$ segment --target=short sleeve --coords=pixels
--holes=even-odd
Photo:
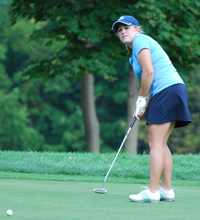
[[[133,42],[133,52],[136,58],[138,56],[139,52],[143,49],[149,49],[150,51],[150,41],[147,37],[143,36],[145,35],[137,34]]]

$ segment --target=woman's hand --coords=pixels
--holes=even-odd
[[[138,96],[138,98],[136,102],[136,109],[133,117],[134,117],[136,116],[138,120],[144,115],[146,109],[147,103],[147,99],[146,97]]]
[[[139,110],[139,111],[136,118],[137,118],[138,121],[144,114],[146,110]],[[135,113],[134,116],[132,117],[135,117]]]
[[[136,117],[138,121],[142,116],[143,116],[146,110],[139,110],[139,111]],[[134,113],[132,118],[134,118],[136,114]]]
[[[143,105],[144,103],[145,107],[142,107],[141,101],[140,104],[140,108],[141,109],[137,110],[137,103],[138,99],[137,98],[136,104],[136,108],[134,113],[133,115],[133,119],[137,113],[137,120],[139,120],[144,114],[148,106],[150,105],[152,97],[151,97],[150,93],[148,93],[147,98],[143,97],[142,98],[146,99],[143,101]],[[145,101],[146,101],[146,105],[145,106]]]

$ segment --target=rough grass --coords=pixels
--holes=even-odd
[[[71,176],[75,175],[88,176],[105,176],[116,154],[114,153],[99,154],[83,153],[65,153],[43,152],[24,152],[4,151],[0,151],[0,171],[7,172],[23,173],[42,174],[46,174],[67,175]],[[110,177],[118,177],[140,179],[149,179],[149,155],[146,154],[142,155],[132,155],[125,153],[120,153],[110,173]],[[173,180],[200,181],[200,155],[194,155],[190,154],[186,155],[179,155],[175,154],[177,155],[173,155],[174,164],[173,175]]]

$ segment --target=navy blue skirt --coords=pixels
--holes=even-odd
[[[175,128],[178,127],[182,127],[187,125],[192,122],[190,114],[188,107],[188,96],[186,86],[183,84],[176,84],[169,87],[154,95],[152,98],[150,107],[147,120],[147,125],[152,124],[158,124],[165,123],[173,121],[176,121]]]

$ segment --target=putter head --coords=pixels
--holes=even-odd
[[[93,192],[97,193],[104,194],[108,191],[104,189],[93,189]]]

